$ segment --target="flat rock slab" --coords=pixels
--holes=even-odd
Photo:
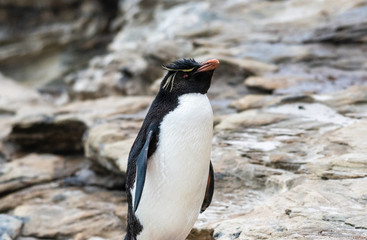
[[[11,209],[12,214],[26,220],[20,234],[25,237],[29,236],[39,238],[60,238],[87,239],[90,237],[100,237],[108,239],[120,239],[124,232],[124,227],[126,220],[126,198],[120,193],[91,187],[87,188],[63,187],[55,182],[50,184],[42,185],[29,188],[10,194],[5,197],[1,198],[0,211]]]
[[[288,118],[288,116],[284,114],[270,113],[265,112],[257,110],[248,110],[240,113],[234,114],[227,116],[223,117],[223,120],[216,126],[216,130],[232,130],[245,128],[249,127],[253,127],[267,125],[278,122],[284,120]]]
[[[53,155],[47,154],[40,155],[36,154],[31,154],[22,158],[16,159],[10,162],[0,164],[0,195],[5,193],[14,191],[37,184],[48,182],[58,179],[67,177],[71,175],[81,168],[81,163],[80,159],[69,159]]]
[[[314,239],[323,239],[327,240],[332,239],[363,239],[367,237],[367,231],[365,227],[366,222],[365,213],[367,209],[364,202],[356,202],[355,199],[364,199],[367,193],[365,186],[367,178],[355,180],[349,180],[321,181],[309,180],[287,192],[275,195],[264,204],[256,208],[251,212],[242,216],[216,224],[214,224],[214,239],[303,239],[307,238]]]

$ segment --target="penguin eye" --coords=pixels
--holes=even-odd
[[[184,74],[183,77],[186,78],[188,77],[188,74]]]

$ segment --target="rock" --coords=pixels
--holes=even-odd
[[[23,224],[23,221],[19,218],[9,215],[4,214],[0,214],[0,238],[1,240],[12,239],[17,239],[17,238],[19,235],[21,228]]]
[[[101,57],[97,57],[91,60],[87,69],[68,75],[65,82],[68,84],[68,91],[72,98],[81,100],[98,98],[116,95],[140,95],[146,93],[146,85],[153,81],[163,73],[158,64],[152,66],[141,56],[132,51],[113,53]]]
[[[317,103],[289,103],[291,104],[286,104],[278,106],[274,106],[265,110],[268,112],[280,114],[288,114],[300,117],[304,117],[305,119],[314,120],[318,122],[330,123],[347,126],[348,125],[354,123],[354,120],[347,117],[345,117],[338,113],[333,109],[325,105]]]
[[[303,239],[304,237],[322,239],[338,239],[342,236],[352,239],[367,236],[366,230],[355,228],[352,223],[362,227],[363,222],[358,224],[354,222],[358,219],[363,220],[364,212],[363,202],[357,204],[353,199],[361,199],[365,193],[362,186],[367,179],[358,179],[360,180],[328,181],[318,182],[309,180],[287,192],[274,196],[268,200],[266,205],[260,206],[250,213],[212,225],[214,226],[214,239],[231,239],[235,237],[239,239]],[[355,189],[349,193],[351,188]],[[343,193],[347,195],[340,195]]]
[[[112,122],[98,125],[90,129],[85,144],[85,151],[87,157],[99,165],[112,172],[119,174],[125,174],[127,165],[128,155],[141,124],[140,120],[136,125],[132,121],[127,122],[121,121],[123,122]]]
[[[61,77],[68,72],[85,63],[90,57],[91,51],[95,54],[103,49],[97,45],[105,42],[103,36],[108,38],[108,27],[110,19],[114,18],[117,12],[117,1],[102,2],[93,0],[76,0],[59,2],[54,0],[47,2],[40,0],[33,0],[28,2],[22,1],[6,1],[1,2],[1,9],[0,30],[1,34],[0,39],[2,43],[0,47],[0,58],[1,64],[0,71],[13,78],[30,84],[39,86],[53,80]]]
[[[214,240],[213,235],[213,230],[211,229],[203,229],[199,230],[195,229],[192,229],[188,237],[187,236],[187,240]]]
[[[50,112],[53,108],[53,104],[49,101],[48,101],[35,90],[20,84],[11,79],[10,79],[0,74],[0,86],[1,84],[0,93],[0,130],[1,128],[0,139],[5,138],[11,130],[11,126],[15,117],[22,112],[22,113],[39,111],[42,112]]]
[[[212,27],[212,30],[217,25],[215,24],[216,17],[208,3],[200,2],[186,2],[182,4],[173,4],[173,5],[158,1],[143,4],[139,4],[132,2],[122,4],[123,11],[125,12],[125,16],[126,24],[123,30],[116,37],[110,46],[110,50],[119,51],[127,49],[139,49],[139,46],[142,46],[146,44],[154,44],[166,39],[180,39],[180,35],[186,33],[186,36],[196,36],[207,33],[206,29]],[[156,9],[147,15],[146,10]],[[176,23],[175,27],[172,27],[172,23]],[[152,30],[157,34],[150,34]],[[189,53],[188,51],[185,55]]]
[[[102,119],[113,118],[123,114],[135,114],[146,108],[152,101],[152,97],[129,97],[125,98],[111,97],[96,100],[84,101],[79,101],[64,105],[43,114],[35,112],[31,113],[22,110],[14,121],[11,131],[7,137],[7,142],[15,147],[19,151],[30,151],[60,153],[79,153],[83,152],[83,136],[89,126]]]
[[[73,175],[69,177],[67,177],[63,180],[63,184],[67,186],[85,187],[88,186],[95,186],[106,189],[113,190],[117,189],[119,190],[125,188],[125,178],[120,175],[122,174],[114,174],[110,172],[102,171],[102,169],[94,166],[89,166],[92,164],[88,164],[88,168],[85,166]]]
[[[55,183],[23,190],[9,195],[1,199],[1,208],[4,209],[14,208],[13,213],[15,215],[27,219],[21,231],[21,235],[26,237],[30,236],[38,238],[54,238],[58,237],[62,238],[71,237],[75,239],[86,239],[90,237],[96,236],[109,239],[120,239],[123,234],[123,227],[127,216],[122,213],[123,219],[116,215],[115,211],[126,205],[125,199],[120,193],[112,192],[97,188],[82,189],[72,188],[61,188]]]
[[[12,130],[7,138],[7,141],[15,146],[18,151],[27,151],[25,152],[33,151],[40,152],[63,153],[79,153],[83,151],[82,142],[82,137],[87,128],[83,121],[71,118],[56,118],[39,115],[32,119],[30,118],[23,119],[13,125]]]
[[[228,67],[233,68],[238,68],[243,71],[248,73],[251,75],[262,75],[269,72],[274,72],[278,69],[277,66],[272,64],[266,63],[251,59],[241,59],[228,57],[224,56],[220,56],[219,58],[221,63],[228,65]]]
[[[313,102],[314,100],[312,96],[306,95],[293,95],[295,96],[289,95],[283,96],[263,95],[249,94],[231,103],[230,106],[235,108],[238,110],[236,111],[241,111],[254,108],[262,108],[269,107],[282,104],[294,102]]]
[[[268,95],[263,95],[249,94],[231,103],[230,106],[236,108],[237,111],[241,111],[249,109],[258,108],[260,108],[274,104],[278,102],[279,97],[270,96]]]
[[[34,205],[25,205],[17,207],[14,211],[14,214],[29,218],[29,222],[24,227],[21,234],[28,236],[45,237],[52,238],[58,235],[64,236],[75,235],[79,238],[83,238],[91,234],[95,235],[100,233],[101,227],[108,231],[104,235],[110,236],[113,235],[121,234],[121,231],[116,231],[121,225],[115,216],[111,218],[110,214],[101,212],[96,210],[85,213],[85,211],[81,209],[71,209],[55,205],[45,205],[40,206]],[[80,233],[88,231],[90,233]],[[72,224],[78,222],[80,224]]]
[[[288,191],[297,186],[302,184],[306,179],[306,178],[307,177],[296,174],[290,173],[282,173],[284,174],[276,175],[272,175],[267,178],[266,183],[267,188],[275,190],[280,192],[284,192]]]
[[[211,206],[199,216],[189,239],[367,239],[366,223],[366,147],[367,105],[366,101],[367,53],[365,30],[365,0],[282,1],[240,1],[236,0],[203,2],[193,1],[101,1],[93,0],[49,1],[40,5],[38,0],[4,0],[0,6],[22,6],[40,11],[25,16],[21,23],[36,14],[34,20],[52,17],[52,21],[44,23],[44,40],[54,38],[54,32],[47,32],[50,26],[65,26],[65,38],[69,37],[69,22],[89,19],[75,30],[75,36],[82,34],[80,41],[68,41],[56,46],[51,41],[49,51],[44,54],[43,41],[37,41],[38,32],[27,32],[28,25],[14,30],[31,37],[31,45],[40,44],[40,50],[29,60],[30,53],[17,57],[13,64],[1,62],[0,66],[14,66],[4,73],[21,71],[26,81],[39,75],[38,69],[46,69],[44,75],[48,77],[67,71],[69,103],[51,100],[50,96],[28,97],[28,90],[22,97],[22,86],[12,95],[12,84],[4,84],[5,101],[0,100],[0,139],[7,137],[17,124],[30,127],[49,122],[55,130],[58,122],[72,121],[85,128],[83,138],[73,142],[83,149],[77,153],[87,157],[79,167],[65,175],[56,175],[60,164],[69,164],[69,157],[52,165],[24,159],[8,153],[15,146],[0,143],[0,170],[13,168],[2,176],[9,188],[0,194],[0,212],[11,215],[19,215],[24,223],[16,239],[25,240],[50,239],[121,239],[125,229],[127,206],[123,190],[127,156],[152,97],[120,97],[120,95],[138,95],[156,91],[164,72],[159,66],[181,57],[194,57],[198,62],[217,57],[221,63],[216,72],[208,95],[213,106],[215,117],[212,157],[215,174],[215,193]],[[118,31],[106,52],[97,47],[100,17],[108,7],[119,17],[105,24]],[[84,61],[63,49],[73,43],[72,49],[95,50],[100,56],[88,55]],[[27,175],[25,167],[32,169],[34,183],[22,182],[22,177]],[[6,42],[0,26],[0,42],[17,48],[19,40]],[[56,68],[61,58],[76,70]],[[46,151],[54,151],[62,144],[54,139]],[[26,139],[37,139],[38,134],[26,132]],[[89,61],[81,71],[75,63]],[[10,17],[0,11],[0,23]],[[30,63],[26,75],[22,58]],[[72,4],[76,11],[67,17],[68,9]],[[0,55],[10,53],[0,46]],[[29,45],[21,45],[27,51]],[[45,17],[50,8],[53,12]]]
[[[0,74],[0,86],[1,84],[0,93],[0,113],[16,114],[16,111],[20,109],[24,104],[29,105],[33,105],[40,102],[42,100],[40,94],[33,90],[17,83],[10,79]]]
[[[67,104],[56,109],[55,114],[60,116],[67,115],[72,115],[77,117],[81,119],[89,126],[93,125],[94,122],[99,119],[107,119],[124,115],[132,115],[137,114],[146,109],[150,105],[153,100],[153,98],[149,96],[145,96],[117,97],[114,96],[92,100],[82,101],[77,101]]]
[[[346,219],[345,223],[354,227],[357,229],[367,229],[367,221],[366,216],[362,215],[358,216],[356,216]]]
[[[365,71],[360,71],[361,67],[357,67],[357,69],[346,70],[342,68],[325,66],[319,66],[310,68],[301,65],[295,66],[281,68],[283,69],[269,78],[291,78],[300,79],[301,81],[295,83],[294,85],[279,89],[275,89],[274,93],[279,94],[303,94],[316,93],[327,94],[336,91],[340,91],[349,87],[353,85],[359,85],[361,86],[366,85],[365,79],[367,78],[367,75]]]
[[[317,95],[316,94],[315,99],[334,108],[338,108],[346,105],[361,104],[367,103],[367,86],[352,86],[348,88],[348,89],[329,94],[321,95]]]
[[[252,127],[266,125],[278,122],[284,120],[288,118],[286,115],[280,114],[267,113],[256,110],[248,110],[237,114],[233,114],[226,117],[216,126],[216,130],[231,130],[244,128],[248,127]]]
[[[182,58],[186,56],[191,52],[193,51],[193,45],[190,41],[186,41],[181,39],[177,39],[176,41],[165,40],[163,39],[159,41],[148,42],[148,44],[144,46],[144,55],[149,56],[149,58],[159,59],[162,62],[166,64],[176,60],[179,58]],[[157,68],[157,66],[154,67]]]
[[[349,43],[360,42],[364,43],[367,41],[366,37],[367,31],[367,20],[366,22],[367,14],[367,6],[363,6],[339,14],[334,18],[328,21],[328,22],[317,27],[306,37],[305,42],[315,42],[313,41],[322,42],[344,43],[349,42]]]
[[[256,88],[267,91],[272,91],[291,87],[296,85],[300,83],[301,82],[308,81],[308,79],[297,78],[287,77],[267,78],[261,77],[250,77],[245,80],[244,84],[248,87],[252,88]]]
[[[0,172],[0,195],[4,194],[28,187],[37,184],[48,182],[67,177],[75,173],[81,166],[81,161],[78,159],[68,159],[52,155],[43,155],[31,154],[22,158],[16,159],[10,162],[4,163],[2,164]]]
[[[56,109],[54,114],[58,116],[66,116],[70,115],[79,119],[82,119],[88,126],[92,126],[96,121],[103,119],[107,120],[112,118],[124,117],[122,116],[128,117],[135,114],[138,114],[144,110],[150,105],[153,100],[153,98],[149,96],[141,96],[119,97],[111,96],[113,97],[109,97],[92,100],[82,101],[77,101],[67,104]]]
[[[365,141],[365,137],[367,133],[367,121],[365,120],[361,120],[359,121],[353,122],[353,124],[348,125],[345,127],[337,130],[331,133],[328,137],[328,139],[332,142],[343,144],[347,145],[353,148],[354,152],[361,153],[366,153],[367,145],[367,141]]]

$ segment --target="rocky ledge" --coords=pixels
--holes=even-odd
[[[141,1],[120,1],[118,10],[121,16],[115,20],[121,28],[110,44],[108,53],[96,56],[81,70],[71,70],[61,77],[68,84],[67,93],[55,97],[14,82],[5,70],[0,79],[0,240],[70,239],[83,240],[121,239],[125,231],[127,206],[124,185],[128,153],[163,74],[160,64],[181,57],[194,57],[200,60],[215,57],[221,61],[209,93],[215,116],[212,158],[215,171],[215,192],[212,204],[199,218],[188,239],[204,240],[259,239],[367,239],[367,95],[366,2],[362,0],[284,1],[214,1],[210,2],[186,1]],[[105,1],[38,1],[38,11],[43,12],[60,7],[60,17],[65,23],[68,41],[56,44],[64,47],[75,40],[74,32],[81,32],[85,38],[88,32],[83,26],[94,26],[92,33],[101,32],[108,22],[81,15],[66,15],[67,10],[71,5],[84,12],[89,5],[92,13],[107,14],[95,7]],[[31,9],[26,0],[0,2],[9,9],[25,8]],[[36,29],[35,36],[40,38],[39,32],[55,23]],[[10,44],[0,47],[0,52],[8,52]],[[7,64],[14,56],[1,56]],[[33,48],[27,48],[26,56],[32,55]],[[73,26],[78,18],[82,25]],[[16,37],[7,32],[7,37]]]

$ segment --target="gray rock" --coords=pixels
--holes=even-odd
[[[149,62],[140,55],[132,51],[126,51],[124,52],[112,53],[102,57],[97,57],[91,60],[88,69],[69,74],[66,78],[66,82],[68,85],[68,92],[72,98],[81,100],[99,98],[114,95],[140,95],[147,92],[146,86],[151,82],[161,75],[162,70],[158,67],[159,63],[154,66],[150,66]]]
[[[313,41],[322,42],[344,43],[349,42],[359,42],[363,43],[367,41],[366,37],[367,31],[367,6],[363,6],[358,8],[350,10],[338,15],[327,23],[317,27],[314,31],[309,34],[312,36],[307,36],[304,42],[315,42]]]
[[[14,1],[5,0],[0,3],[1,8],[0,13],[2,17],[0,20],[0,57],[1,64],[0,71],[11,77],[20,81],[26,82],[31,85],[39,86],[55,79],[59,78],[89,60],[90,56],[90,52],[99,52],[93,49],[98,48],[98,44],[104,41],[100,36],[106,35],[106,30],[108,29],[109,21],[117,11],[117,2],[102,2],[93,0],[49,1],[40,0],[24,1],[20,0]]]
[[[21,218],[16,217],[9,215],[4,214],[0,214],[0,239],[2,240],[15,239],[19,236],[21,228],[23,224],[23,222]]]

